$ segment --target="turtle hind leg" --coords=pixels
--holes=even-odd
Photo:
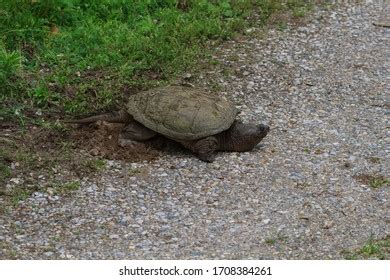
[[[200,160],[207,162],[213,162],[215,159],[217,153],[216,153],[218,146],[218,141],[215,137],[211,136],[195,141],[180,141],[183,145],[193,151],[197,156]]]
[[[126,146],[132,146],[138,142],[140,142],[148,140],[152,138],[157,135],[157,133],[144,126],[140,123],[136,121],[132,120],[134,121],[129,122],[122,130],[119,137],[119,145],[123,147]]]

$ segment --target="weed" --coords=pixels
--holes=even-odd
[[[28,97],[30,97],[33,102],[39,107],[46,107],[49,103],[53,103],[57,101],[58,101],[59,97],[55,94],[50,91],[44,83],[45,82],[40,82],[37,86],[33,88],[28,90],[27,93]]]
[[[106,167],[106,161],[101,159],[91,159],[87,160],[82,164],[84,168],[91,172],[96,172],[104,170]]]
[[[286,5],[288,8],[292,10],[292,13],[294,17],[302,17],[306,15],[313,7],[313,3],[311,1],[303,0],[287,0]]]
[[[373,188],[379,188],[385,186],[389,186],[390,184],[390,179],[388,178],[379,177],[375,177],[369,182],[369,186]]]
[[[26,122],[26,119],[23,113],[24,107],[24,105],[22,104],[13,105],[10,107],[7,106],[6,102],[2,102],[2,95],[0,95],[0,102],[4,103],[4,105],[0,110],[0,120],[17,120],[19,123],[20,127],[24,130]]]
[[[61,183],[57,181],[54,181],[45,186],[45,191],[46,191],[51,194],[62,195],[66,195],[73,192],[77,190],[81,187],[81,185],[79,181],[70,181],[65,183]]]
[[[274,245],[278,242],[282,242],[286,241],[287,237],[280,233],[278,233],[276,237],[267,238],[264,242],[266,243],[264,244],[270,245]]]
[[[128,171],[128,175],[131,177],[136,176],[138,174],[144,173],[143,172],[143,170],[139,168],[130,168]]]
[[[58,121],[51,121],[43,119],[37,119],[32,121],[34,124],[39,126],[43,128],[48,130],[52,130],[60,132],[64,132],[70,129],[64,125],[64,124]],[[65,142],[62,143],[66,146]]]
[[[3,47],[5,46],[0,45],[0,83],[10,86],[11,83],[10,78],[13,76],[17,75],[21,68],[21,56],[19,52],[15,51],[8,51]]]
[[[356,253],[352,252],[349,250],[342,250],[341,253],[342,257],[343,255],[345,259],[348,260],[356,260],[358,259],[358,255]]]
[[[265,244],[270,245],[275,245],[277,241],[277,239],[273,238],[269,238],[265,240]]]
[[[34,153],[29,151],[23,150],[25,149],[21,149],[16,151],[14,157],[17,162],[20,162],[20,164],[31,169],[35,168],[37,165],[39,161],[39,157]]]
[[[213,58],[212,57],[209,61],[210,64],[213,65],[220,65],[221,63],[217,60]]]
[[[15,188],[12,192],[10,197],[12,205],[15,206],[21,201],[23,201],[28,198],[31,194],[32,193],[28,190],[23,188]]]
[[[371,239],[365,244],[360,248],[352,251],[350,250],[343,250],[341,253],[345,259],[353,260],[362,259],[390,259],[390,235],[383,239],[377,240]]]
[[[214,82],[210,82],[209,86],[211,90],[215,92],[222,91],[223,87],[220,83]]]
[[[4,251],[3,259],[16,260],[21,258],[19,256],[18,258],[18,254],[15,250],[15,249],[7,247],[5,249],[3,246],[2,251],[3,253]]]
[[[368,160],[372,163],[377,164],[381,162],[381,158],[377,157],[369,157]]]
[[[278,21],[277,23],[277,27],[279,31],[285,31],[287,28],[287,24],[286,22],[281,20],[282,21]]]
[[[390,185],[390,179],[385,177],[381,175],[361,174],[353,176],[354,179],[361,183],[369,186],[372,188],[378,188]]]
[[[63,184],[60,190],[61,193],[65,193],[74,191],[79,189],[81,185],[80,182],[76,181],[71,181],[73,182],[70,182]]]
[[[304,17],[305,15],[308,11],[306,7],[300,7],[293,9],[293,16],[298,17]]]
[[[378,244],[376,244],[372,241],[369,241],[368,244],[364,245],[363,248],[361,248],[359,252],[363,255],[366,256],[372,256],[378,254],[380,252],[380,248]]]

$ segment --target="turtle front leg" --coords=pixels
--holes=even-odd
[[[197,154],[198,158],[206,162],[213,162],[215,159],[217,153],[216,153],[218,146],[218,141],[215,137],[211,136],[209,136],[209,137],[201,139],[194,143],[193,151]]]
[[[144,126],[138,122],[134,120],[133,120],[125,126],[122,130],[119,137],[119,145],[123,147],[126,146],[133,146],[137,144],[140,142],[148,140],[154,137],[157,133]]]

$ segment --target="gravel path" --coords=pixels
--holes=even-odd
[[[342,258],[341,251],[361,246],[371,238],[378,239],[390,235],[389,184],[375,188],[369,185],[376,178],[389,178],[388,111],[385,98],[389,93],[389,64],[390,29],[372,25],[385,7],[382,1],[367,4],[355,4],[328,11],[318,10],[300,27],[287,26],[287,30],[271,30],[264,36],[250,29],[246,38],[224,44],[215,58],[222,63],[213,71],[197,78],[199,86],[210,87],[211,77],[225,95],[239,104],[242,110],[241,119],[270,123],[272,130],[260,146],[250,153],[221,153],[213,164],[205,164],[189,154],[179,153],[165,154],[154,162],[126,163],[109,160],[108,168],[96,177],[83,179],[79,190],[65,197],[36,192],[11,213],[0,217],[0,259],[12,255],[24,259],[59,258],[73,259],[126,258],[134,259],[187,258],[195,259],[220,258],[234,259],[241,258],[293,259]]]

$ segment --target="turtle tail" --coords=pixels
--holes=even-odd
[[[130,121],[131,117],[125,110],[121,110],[119,111],[115,111],[108,113],[89,117],[81,119],[63,121],[66,123],[82,124],[86,124],[93,123],[97,121],[104,121],[114,123],[126,123]]]

